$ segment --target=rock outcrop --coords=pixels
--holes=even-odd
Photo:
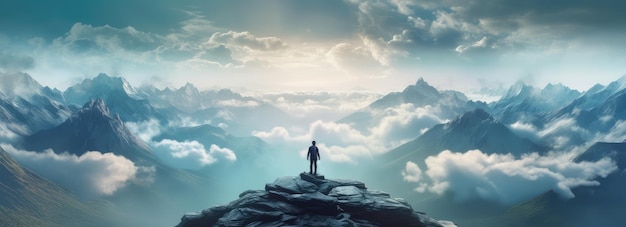
[[[226,205],[220,205],[198,212],[188,213],[183,216],[178,226],[183,227],[206,226],[440,226],[444,227],[455,226],[452,222],[436,220],[414,210],[404,199],[391,197],[385,192],[374,190],[368,190],[363,182],[348,180],[335,180],[325,179],[324,176],[303,173],[296,177],[280,177],[273,182],[265,185],[265,190],[249,190],[240,194],[238,199]]]

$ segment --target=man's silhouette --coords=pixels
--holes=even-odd
[[[310,174],[317,174],[317,160],[321,160],[319,153],[319,149],[317,148],[316,143],[315,141],[312,141],[312,145],[309,147],[307,155],[307,160],[310,160]]]

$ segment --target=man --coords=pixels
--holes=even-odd
[[[316,142],[314,141],[312,141],[312,145],[309,147],[307,155],[307,160],[310,160],[310,174],[317,174],[317,160],[321,160],[319,153],[319,149],[316,146]]]

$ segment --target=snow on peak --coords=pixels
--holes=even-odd
[[[24,73],[4,73],[0,72],[0,92],[8,96],[17,96],[27,98],[33,95],[38,94],[42,92],[43,87],[28,74]]]
[[[85,109],[88,109],[95,110],[107,115],[110,113],[109,109],[106,105],[103,99],[99,98],[95,98],[97,99],[92,99],[82,107]]]
[[[137,93],[136,89],[125,79],[121,77],[111,77],[104,73],[100,73],[97,77],[92,80],[93,83],[99,86],[102,86],[107,87],[111,89],[119,89],[121,88],[127,95],[131,96],[135,96]]]
[[[492,116],[484,110],[479,108],[469,111],[458,117],[453,120],[450,124],[453,125],[468,125],[479,124],[487,120],[492,121],[494,120]]]

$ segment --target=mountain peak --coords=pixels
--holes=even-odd
[[[526,84],[522,81],[518,81],[513,85],[510,88],[507,92],[501,99],[501,100],[505,100],[510,99],[515,97],[519,97],[524,98],[530,96],[528,95],[532,95],[535,90],[535,88],[531,86]]]
[[[419,77],[415,85],[428,85],[427,81],[426,83],[425,81],[422,76],[421,78],[420,76],[420,79]]]
[[[409,102],[415,102],[417,99],[420,102],[430,103],[438,100],[441,94],[438,90],[430,85],[426,82],[425,82],[423,78],[419,78],[415,85],[408,86],[402,93],[404,101]]]
[[[429,84],[421,77],[420,77],[414,85],[417,88],[421,88],[433,89],[437,90]]]
[[[110,111],[103,99],[97,98],[91,100],[64,122],[56,127],[38,132],[25,138],[25,144],[26,148],[31,150],[40,151],[51,148],[56,151],[66,151],[70,153],[79,155],[89,151],[111,152],[122,155],[132,160],[148,160],[150,161],[155,159],[148,146],[132,134],[121,119],[118,114]]]
[[[438,221],[416,211],[403,199],[390,197],[387,193],[375,190],[368,190],[362,182],[351,180],[334,180],[326,179],[321,175],[303,173],[296,177],[282,177],[277,179],[272,183],[266,184],[265,190],[249,190],[240,194],[239,198],[227,205],[217,206],[195,213],[187,213],[181,220],[180,227],[201,226],[245,226],[249,225],[288,226],[442,226],[456,226],[450,221]]]
[[[96,99],[92,99],[83,106],[84,110],[85,109],[95,110],[103,113],[108,115],[110,113],[109,109],[106,105],[104,100],[101,98],[94,98]]]
[[[494,121],[494,118],[488,113],[484,110],[480,108],[478,108],[471,111],[469,111],[454,119],[450,124],[453,125],[468,125],[479,124],[487,120],[492,121]]]
[[[27,97],[42,92],[43,87],[27,73],[4,73],[0,72],[0,93],[3,93],[8,96],[16,96]]]
[[[199,90],[192,84],[188,82],[182,88],[181,86],[181,90],[188,94],[195,94],[199,93]]]

